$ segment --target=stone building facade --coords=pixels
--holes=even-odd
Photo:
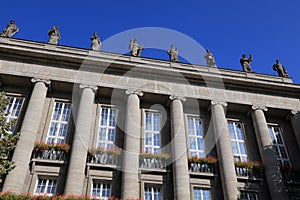
[[[300,85],[294,84],[290,78],[179,63],[110,53],[8,38],[0,38],[0,70],[1,90],[6,92],[10,99],[8,120],[18,119],[14,131],[22,134],[12,156],[17,167],[6,176],[2,190],[12,190],[17,193],[27,192],[50,195],[55,193],[91,195],[100,198],[114,196],[124,199],[134,198],[157,199],[227,199],[300,199],[299,178],[297,171],[300,167],[300,99]],[[70,151],[66,146],[61,144],[70,144]]]

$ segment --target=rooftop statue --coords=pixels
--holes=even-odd
[[[278,76],[283,77],[288,77],[288,73],[285,68],[280,62],[280,60],[276,60],[276,62],[273,66],[273,70],[276,71],[277,71],[278,75]]]
[[[98,36],[97,32],[94,32],[94,34],[91,38],[92,43],[91,44],[91,49],[95,51],[100,51],[101,46],[101,42],[99,37]]]
[[[216,62],[214,58],[214,56],[210,51],[208,48],[206,51],[206,55],[205,53],[204,57],[206,60],[207,66],[212,67],[216,67]]]
[[[169,58],[171,62],[178,62],[178,48],[175,49],[173,43],[168,51],[169,57]]]
[[[136,38],[132,39],[134,40],[130,40],[130,44],[129,47],[130,53],[132,56],[139,57],[141,56],[141,53],[144,48],[144,46],[143,45],[139,45]]]
[[[18,26],[15,23],[14,25],[14,20],[10,20],[10,24],[7,25],[5,29],[4,29],[0,35],[0,36],[5,37],[11,38],[14,34],[16,34],[19,30]]]
[[[51,30],[48,31],[49,40],[48,41],[49,44],[53,44],[57,45],[59,40],[61,39],[60,33],[59,31],[59,27],[57,26],[53,26]]]
[[[243,54],[241,59],[240,60],[241,65],[242,65],[244,73],[245,72],[252,72],[252,67],[251,69],[250,63],[251,63],[253,59],[252,55],[251,53],[249,58],[246,57],[246,54]]]

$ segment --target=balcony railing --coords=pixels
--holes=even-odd
[[[261,174],[263,169],[263,165],[261,162],[255,161],[236,161],[235,163],[234,161],[236,175],[239,177],[246,177],[254,179],[257,178],[261,178]]]
[[[87,162],[90,163],[106,165],[116,165],[118,164],[118,160],[120,156],[116,156],[103,154],[92,154],[88,153]]]
[[[261,174],[259,169],[250,168],[246,167],[235,166],[236,175],[239,177],[243,177],[256,178],[260,178],[260,176]]]
[[[149,169],[166,169],[167,164],[167,160],[166,159],[154,158],[140,158],[139,160],[139,164],[140,168]]]
[[[208,164],[204,163],[206,164],[195,163],[191,162],[193,163],[189,163],[189,171],[194,172],[210,173],[215,173],[215,169],[214,164]]]
[[[37,159],[54,160],[64,160],[66,156],[66,152],[65,151],[57,150],[45,150],[35,149],[33,152],[33,158]]]

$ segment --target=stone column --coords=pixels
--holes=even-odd
[[[281,173],[277,163],[276,154],[272,146],[272,141],[264,113],[264,111],[267,111],[267,108],[263,106],[252,106],[253,111],[251,112],[253,122],[254,124],[255,132],[258,144],[261,157],[264,165],[264,169],[270,193],[272,200],[277,200],[288,199],[285,191],[284,190],[284,186]]]
[[[170,108],[171,116],[171,126],[172,140],[173,161],[174,159],[173,168],[174,192],[174,199],[181,200],[185,200],[190,199],[190,188],[189,177],[187,157],[187,148],[186,144],[187,144],[185,131],[184,120],[184,115],[182,101],[186,100],[185,98],[174,96],[170,96],[171,104]]]
[[[296,137],[299,148],[300,148],[300,111],[291,111],[291,113],[290,118],[291,122],[294,132],[294,133]]]
[[[29,175],[29,165],[36,137],[40,123],[40,121],[43,110],[47,92],[47,87],[50,83],[50,81],[36,78],[32,78],[31,81],[35,83],[29,102],[25,116],[22,125],[20,132],[20,138],[14,151],[12,161],[15,162],[16,168],[9,173],[6,178],[3,190],[4,191],[12,190],[13,192],[18,193],[27,192],[28,185],[23,185],[27,175]]]
[[[97,86],[86,85],[82,85],[79,86],[82,91],[78,108],[77,117],[75,125],[75,131],[73,141],[71,148],[71,152],[70,163],[68,169],[68,173],[66,181],[65,192],[68,196],[69,194],[79,195],[83,194],[84,188],[84,184],[86,163],[89,141],[91,134],[91,130],[93,115],[92,117],[93,110],[93,106],[95,95],[96,90],[97,92]]]
[[[219,162],[220,172],[222,183],[223,195],[225,200],[229,200],[238,199],[239,194],[238,187],[237,178],[235,170],[233,153],[232,148],[230,136],[228,128],[228,124],[225,113],[225,108],[227,107],[227,103],[223,102],[219,102],[211,101],[211,118],[213,123],[214,129],[215,138],[217,147],[217,151]]]
[[[138,174],[139,170],[139,164],[140,142],[141,120],[140,105],[140,101],[139,96],[143,96],[143,93],[138,91],[131,91],[127,90],[126,93],[128,95],[127,102],[126,114],[125,123],[125,131],[123,159],[123,168],[122,191],[122,199],[139,198],[140,193],[139,190],[140,187],[139,182],[139,178]]]

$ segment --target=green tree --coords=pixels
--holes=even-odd
[[[11,131],[11,127],[14,125],[15,121],[6,122],[6,117],[8,114],[6,111],[7,106],[9,102],[9,100],[6,96],[6,92],[0,92],[0,187],[1,187],[4,175],[8,174],[10,172],[9,171],[13,170],[15,166],[13,162],[11,161],[9,157],[9,153],[16,147],[16,144],[19,138],[19,133],[17,134],[12,134]]]

